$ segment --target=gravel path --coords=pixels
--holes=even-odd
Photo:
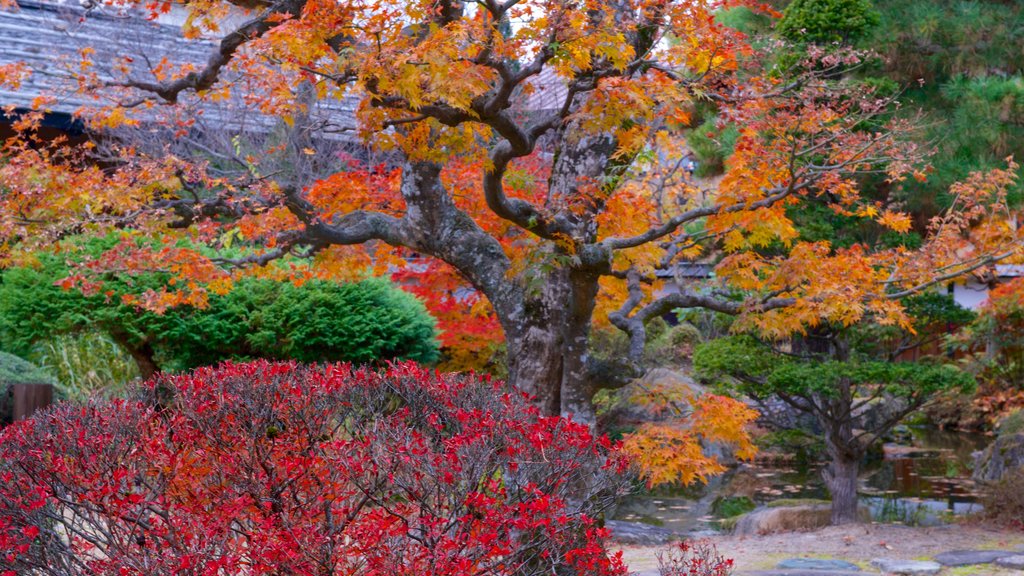
[[[710,537],[722,555],[733,558],[738,573],[772,569],[782,559],[803,557],[843,559],[859,565],[866,570],[870,570],[869,561],[875,558],[885,558],[909,560],[930,558],[943,552],[960,549],[985,549],[1024,550],[1024,533],[984,526],[958,525],[924,528],[914,528],[895,525],[872,524],[840,527],[830,527],[818,531],[742,537],[723,535]],[[656,553],[665,546],[621,546],[626,562],[632,571],[657,574]],[[990,566],[979,572],[964,571],[965,574],[1020,574],[1019,572],[1003,571]]]

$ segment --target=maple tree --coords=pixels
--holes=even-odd
[[[835,73],[861,61],[854,51],[827,52],[810,45],[791,71],[761,70],[762,57],[740,33],[715,22],[716,10],[748,3],[737,0],[486,0],[472,4],[441,0],[402,3],[290,0],[233,4],[203,0],[184,5],[186,39],[217,38],[204,62],[179,62],[153,47],[138,57],[87,45],[75,61],[61,63],[66,92],[89,99],[80,115],[106,139],[76,149],[44,145],[30,135],[41,111],[20,116],[21,136],[6,142],[0,176],[6,187],[0,224],[9,263],[70,233],[121,230],[125,240],[68,282],[87,292],[102,290],[102,271],[166,270],[176,282],[139,300],[150,308],[204,303],[209,292],[227,290],[238,276],[342,277],[369,267],[384,274],[407,268],[435,286],[444,305],[472,307],[473,334],[504,337],[510,382],[535,398],[545,412],[592,420],[591,396],[604,383],[592,378],[587,339],[593,322],[610,322],[630,334],[632,355],[642,353],[646,322],[675,308],[702,307],[739,316],[738,325],[780,339],[822,323],[850,324],[868,316],[882,324],[909,325],[898,299],[908,293],[1019,254],[1019,236],[1004,198],[1017,166],[976,176],[951,191],[957,202],[934,220],[920,249],[799,241],[790,215],[811,202],[902,234],[913,224],[896,202],[862,195],[860,176],[883,174],[896,189],[906,177],[923,178],[907,120],[886,120],[894,101]],[[679,168],[692,108],[711,101],[739,133],[717,189],[701,189]],[[718,256],[718,290],[661,291],[677,262]],[[245,132],[231,110],[251,110],[284,123]],[[117,7],[157,15],[171,9],[171,2],[122,2]],[[222,247],[245,244],[244,256],[213,256],[188,246]],[[332,121],[343,102],[358,102],[348,124]],[[3,72],[8,84],[36,72],[19,67]],[[451,282],[456,275],[476,292],[463,297]],[[337,133],[359,135],[359,146],[341,146]],[[48,93],[37,100],[39,111],[62,96]],[[219,111],[218,122],[203,121],[203,106]]]
[[[286,574],[323,576],[424,574],[453,575],[627,574],[619,555],[609,555],[603,545],[609,531],[599,526],[598,517],[629,485],[624,460],[604,438],[594,437],[586,425],[542,414],[521,394],[480,378],[432,372],[406,362],[380,372],[337,364],[317,367],[260,361],[247,364],[230,364],[152,380],[129,399],[93,400],[83,406],[68,403],[0,431],[0,574],[95,575],[139,575]]]

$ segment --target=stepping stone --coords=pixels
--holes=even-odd
[[[871,565],[877,568],[885,574],[905,576],[929,576],[937,574],[942,569],[942,565],[936,562],[930,561],[895,560],[891,559],[875,559],[871,561]]]
[[[934,556],[934,560],[945,566],[950,566],[952,567],[991,563],[1000,558],[1015,555],[1010,551],[988,550],[955,550],[942,553]]]
[[[843,571],[821,570],[766,570],[737,572],[735,576],[864,576],[864,573],[859,571]]]
[[[793,558],[784,560],[777,564],[776,568],[784,570],[809,570],[830,572],[841,571],[850,571],[855,572],[861,570],[858,566],[852,563],[840,560],[826,559],[800,558]]]
[[[1013,555],[1011,556],[1005,556],[997,559],[993,562],[998,567],[1024,571],[1024,555]]]

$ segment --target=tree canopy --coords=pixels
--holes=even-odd
[[[142,294],[138,303],[157,311],[184,304],[203,305],[246,275],[336,278],[370,266],[383,274],[410,268],[451,302],[468,286],[501,325],[509,361],[509,378],[549,412],[592,417],[590,399],[595,389],[586,344],[593,321],[609,322],[631,334],[633,353],[642,353],[646,322],[676,307],[703,307],[740,316],[736,327],[779,339],[824,323],[851,324],[867,317],[880,324],[910,326],[900,297],[1020,254],[1020,238],[1006,196],[1017,177],[1016,163],[971,175],[949,189],[951,201],[920,229],[924,240],[916,244],[860,242],[845,246],[801,239],[792,215],[810,204],[900,235],[913,227],[898,192],[926,175],[913,119],[891,116],[896,100],[871,84],[846,81],[842,73],[863,60],[856,50],[808,48],[789,70],[780,70],[746,36],[714,19],[720,9],[741,5],[764,12],[759,2],[695,0],[412,2],[401,3],[280,0],[241,6],[206,0],[175,7],[169,2],[118,5],[141,19],[174,9],[184,11],[183,43],[207,47],[207,59],[183,63],[153,43],[134,56],[129,46],[85,46],[74,60],[60,65],[66,82],[19,120],[20,135],[4,143],[0,229],[7,261],[14,263],[73,231],[124,233],[124,241],[74,271],[67,284],[89,292],[104,291],[103,270],[129,274],[158,269],[170,275],[165,287]],[[710,103],[737,128],[734,149],[715,188],[702,187],[680,168],[688,148],[684,131],[698,107]],[[47,105],[73,95],[89,102],[78,114],[102,137],[76,149],[47,146],[32,135]],[[662,291],[679,264],[701,258],[716,262],[717,286],[709,290]],[[8,85],[40,71],[15,65],[1,77]],[[223,252],[233,243],[247,246],[244,256]],[[305,259],[308,265],[274,263],[284,257]],[[423,257],[442,264],[416,269]],[[206,124],[205,110],[223,120]]]

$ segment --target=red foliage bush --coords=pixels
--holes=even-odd
[[[714,543],[707,540],[681,541],[666,554],[662,553],[658,554],[659,576],[731,576],[733,569],[733,561],[720,556]]]
[[[0,574],[91,575],[343,575],[435,575],[626,574],[620,559],[607,556],[602,542],[607,535],[595,519],[626,486],[622,464],[604,439],[593,438],[586,426],[540,415],[523,397],[475,377],[435,374],[411,364],[396,365],[383,373],[337,365],[318,367],[257,362],[227,365],[152,381],[132,400],[94,401],[84,406],[66,405],[0,432]]]

